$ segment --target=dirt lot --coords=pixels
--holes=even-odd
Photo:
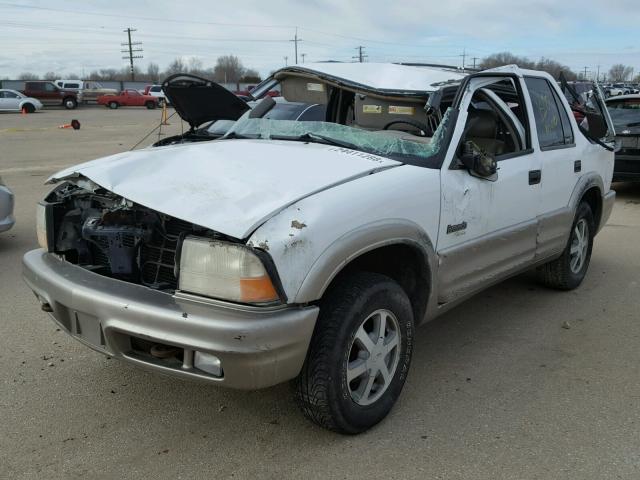
[[[22,253],[36,247],[34,205],[49,188],[42,185],[47,175],[62,167],[130,148],[159,122],[159,110],[83,108],[75,111],[51,110],[33,115],[0,114],[0,174],[16,193],[16,227],[0,237],[0,476],[13,479],[55,478],[275,478],[565,479],[640,479],[640,208],[640,185],[622,184],[611,220],[597,238],[589,274],[581,289],[566,294],[545,290],[526,274],[490,289],[418,331],[412,369],[402,397],[388,419],[361,437],[341,437],[312,426],[296,410],[286,384],[257,393],[232,391],[156,376],[92,352],[56,329],[20,278]],[[80,132],[56,128],[74,118],[83,123]],[[181,127],[175,116],[169,129],[178,132]]]

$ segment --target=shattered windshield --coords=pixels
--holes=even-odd
[[[433,137],[420,137],[393,130],[371,131],[329,122],[311,121],[304,122],[288,120],[276,120],[261,118],[252,118],[246,117],[239,119],[227,134],[225,138],[248,138],[257,139],[288,140],[308,142],[326,143],[386,157],[401,161],[415,160],[422,160],[436,155],[443,147],[444,134],[450,122],[450,110],[447,110]]]

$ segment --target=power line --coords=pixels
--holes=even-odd
[[[120,44],[123,46],[128,46],[128,50],[121,50],[122,53],[128,53],[128,57],[124,56],[121,58],[125,59],[129,58],[130,64],[130,68],[131,80],[135,81],[134,58],[138,59],[143,57],[141,54],[143,50],[140,46],[143,42],[132,42],[131,36],[131,32],[135,32],[136,30],[129,27],[123,31],[127,33],[128,37],[128,42]],[[136,55],[133,54],[136,53]]]

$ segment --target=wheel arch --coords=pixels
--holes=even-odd
[[[435,302],[436,271],[437,265],[434,247],[428,235],[415,223],[403,221],[367,224],[343,236],[331,244],[314,263],[302,283],[296,295],[296,301],[302,303],[320,300],[331,286],[343,276],[354,271],[368,271],[386,275],[398,282],[410,298],[416,324],[420,324],[426,319],[427,307]]]
[[[601,225],[603,214],[604,183],[602,179],[599,175],[594,173],[583,176],[575,187],[570,200],[571,211],[575,213],[580,203],[584,200],[590,207],[592,211],[596,225],[596,231],[599,231],[603,225]]]

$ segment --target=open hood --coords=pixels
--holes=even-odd
[[[83,176],[102,187],[133,202],[179,219],[240,239],[246,238],[267,219],[299,200],[313,194],[386,168],[402,165],[396,161],[373,155],[353,155],[351,151],[326,145],[286,141],[244,140],[221,140],[215,141],[132,151],[114,155],[63,170],[50,178],[48,184]]]
[[[225,88],[214,82],[201,77],[185,74],[177,74],[167,77],[162,84],[162,90],[180,117],[190,125],[191,129],[195,129],[206,122],[221,120],[237,120],[245,112],[250,109],[247,103]]]

